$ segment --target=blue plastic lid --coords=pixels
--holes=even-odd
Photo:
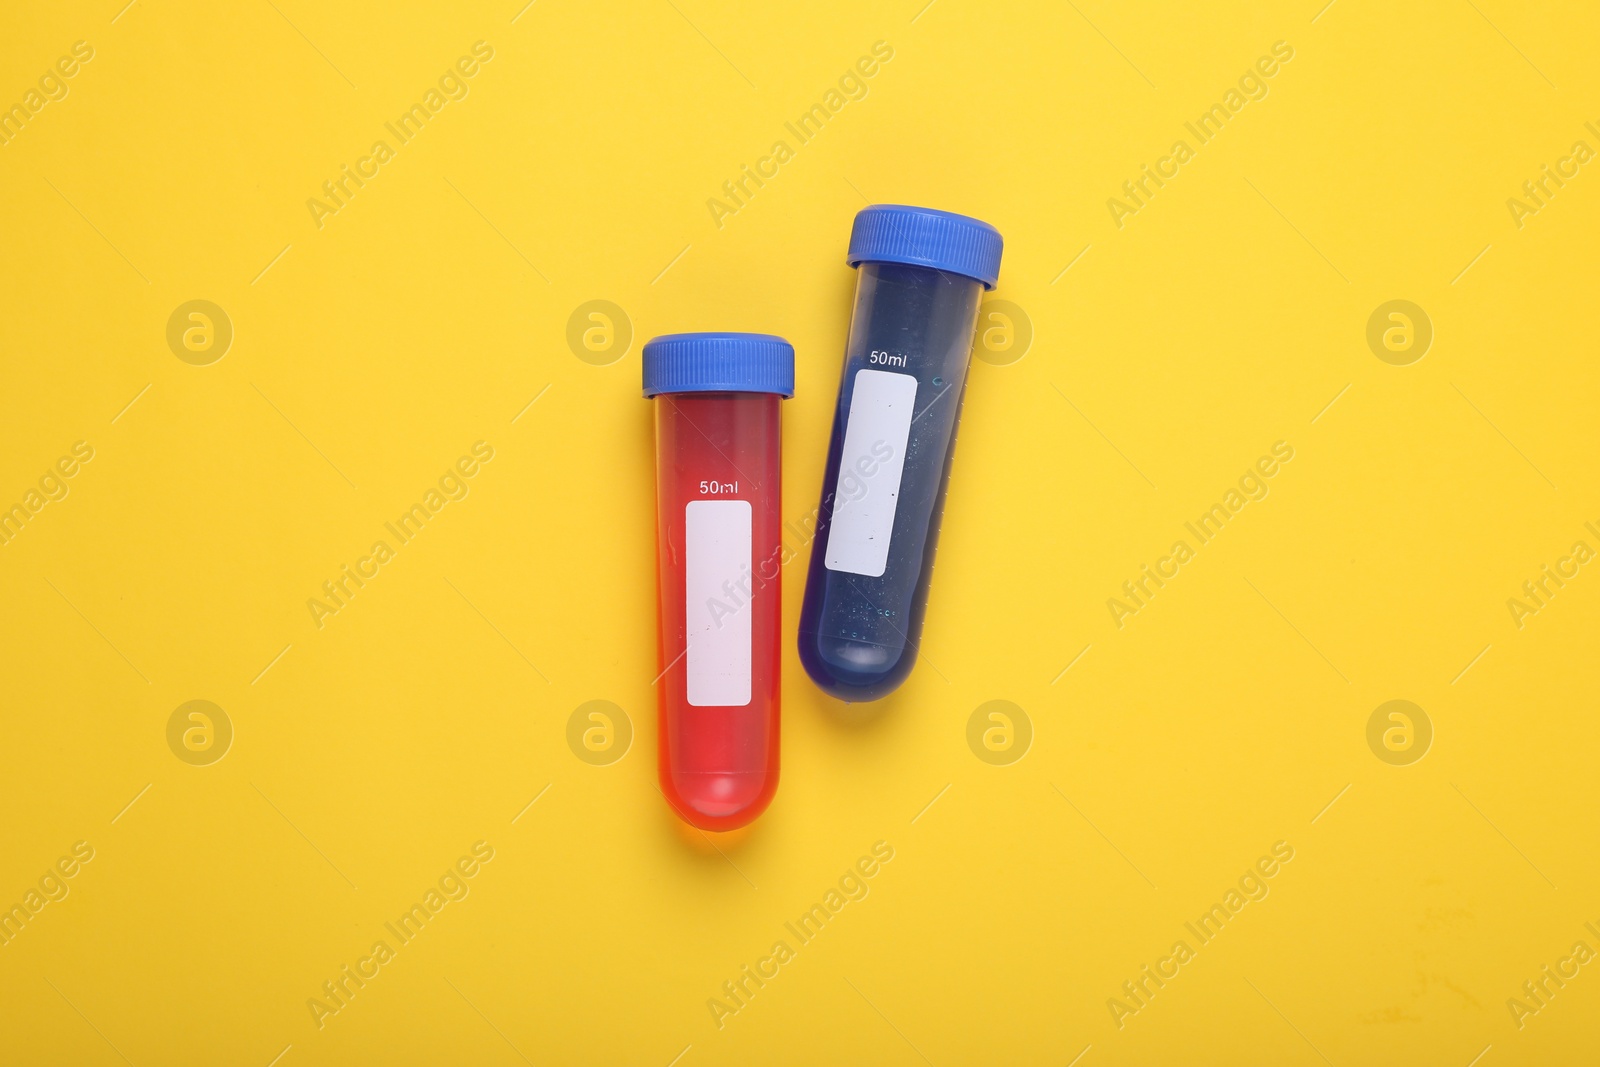
[[[995,288],[1003,249],[1002,235],[992,226],[974,218],[933,209],[898,205],[873,205],[862,210],[855,216],[847,261],[853,268],[864,262],[885,262],[921,266],[956,273],[981,281],[987,290]]]
[[[752,392],[775,393],[787,398],[794,395],[794,348],[781,337],[766,334],[723,332],[673,334],[656,337],[645,344],[642,355],[644,396],[648,398],[664,393],[717,392]]]

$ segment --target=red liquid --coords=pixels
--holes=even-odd
[[[683,393],[656,397],[659,643],[659,774],[664,796],[682,818],[703,830],[729,830],[750,822],[768,806],[778,782],[781,589],[780,396],[769,393]]]

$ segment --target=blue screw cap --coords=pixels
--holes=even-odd
[[[853,268],[864,262],[884,262],[928,267],[973,278],[992,290],[997,282],[1003,247],[1002,235],[993,226],[970,217],[934,209],[899,205],[874,205],[861,210],[855,217],[847,261]]]
[[[644,396],[648,398],[665,393],[716,392],[750,392],[775,393],[789,399],[794,393],[794,347],[783,338],[767,334],[727,332],[701,332],[658,336],[645,344],[642,355]]]

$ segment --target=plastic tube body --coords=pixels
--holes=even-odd
[[[915,665],[982,288],[979,280],[926,267],[874,262],[861,265],[799,629],[799,658],[812,679],[829,694],[846,701],[876,700],[898,687]]]
[[[776,789],[779,771],[780,526],[780,396],[774,393],[662,393],[655,398],[658,521],[659,691],[659,773],[663,795],[682,818],[703,830],[728,830],[752,821],[768,805]]]

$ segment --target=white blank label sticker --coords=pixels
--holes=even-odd
[[[686,580],[687,699],[690,706],[746,706],[751,702],[752,616],[749,601],[752,561],[752,506],[747,500],[698,500],[686,504],[685,567]]]
[[[856,372],[839,468],[825,561],[827,569],[874,577],[883,576],[886,567],[918,382],[912,375],[864,369]]]

